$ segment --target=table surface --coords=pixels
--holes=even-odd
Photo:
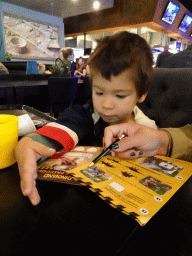
[[[20,179],[17,164],[0,171],[0,250],[3,256],[20,254],[21,255],[26,255],[26,245],[31,253],[51,253],[57,254],[93,256],[94,255],[112,255],[116,256],[131,255],[142,255],[144,251],[148,255],[154,256],[154,247],[158,252],[162,250],[162,255],[177,255],[188,256],[192,254],[192,176],[170,200],[143,228],[135,220],[113,208],[86,187],[75,186],[58,183],[37,180],[37,187],[42,199],[40,205],[36,206],[32,206],[28,199],[22,195],[20,188]]]
[[[4,109],[3,111],[0,107],[0,114],[5,114],[19,116],[26,114],[28,114],[33,122],[37,129],[40,128],[50,122],[55,120],[54,118],[50,117],[45,114],[40,116],[33,111],[33,108],[29,108],[28,106],[28,109],[22,108],[24,109],[12,109],[14,110],[6,109],[8,110]],[[31,109],[32,111],[29,110]]]
[[[23,80],[17,81],[19,80],[15,81],[8,81],[4,80],[0,81],[0,87],[3,86],[3,87],[8,86],[16,87],[19,86],[29,86],[44,85],[48,85],[48,79],[44,79],[46,80]]]
[[[13,86],[11,87],[24,86],[30,86],[43,85],[47,86],[48,84],[48,79],[42,79],[44,80],[40,79],[42,80],[19,80],[15,81],[5,80],[1,80],[0,83],[0,87]],[[83,84],[83,80],[82,79],[78,79],[78,84]]]
[[[42,199],[40,205],[35,207],[31,205],[28,199],[22,196],[20,188],[17,164],[12,166],[0,171],[0,205],[1,209],[0,216],[0,247],[4,254],[2,255],[13,255],[20,252],[20,255],[26,255],[26,247],[30,248],[30,252],[52,253],[56,254],[66,252],[66,255],[118,255],[135,255],[139,255],[144,251],[148,250],[147,255],[154,255],[154,245],[158,251],[163,250],[171,253],[163,255],[172,255],[176,252],[184,256],[192,255],[192,234],[191,230],[192,226],[192,177],[185,184],[165,206],[142,228],[137,222],[126,215],[113,208],[85,187],[75,186],[58,183],[41,181],[37,181],[37,186]]]

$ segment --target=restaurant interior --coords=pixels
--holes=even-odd
[[[73,66],[76,67],[77,62],[81,56],[85,65],[101,39],[115,34],[121,31],[126,31],[136,34],[145,39],[151,48],[153,59],[153,71],[149,82],[150,86],[145,101],[137,104],[138,108],[149,118],[155,121],[159,129],[178,128],[191,124],[192,116],[192,62],[189,51],[184,55],[190,58],[184,63],[182,58],[175,66],[155,68],[157,60],[166,45],[172,56],[177,56],[191,47],[192,41],[192,0],[64,0],[60,1],[50,0],[23,1],[13,0],[0,1],[0,60],[9,72],[0,76],[0,125],[0,133],[5,121],[1,121],[6,115],[17,116],[19,121],[19,129],[17,133],[17,140],[55,122],[63,111],[77,104],[83,106],[92,99],[92,90],[89,75],[72,77],[62,76],[58,63],[63,57],[60,50],[66,47],[72,48],[74,55]],[[115,204],[110,196],[103,196],[100,188],[93,188],[91,182],[85,182],[79,178],[76,185],[55,180],[37,179],[36,185],[42,200],[38,206],[32,205],[29,199],[22,194],[20,182],[21,173],[16,162],[14,150],[12,148],[13,160],[8,156],[5,162],[5,155],[7,151],[4,141],[4,135],[0,135],[0,255],[5,256],[20,254],[33,253],[40,255],[51,253],[72,256],[81,254],[85,256],[103,255],[111,256],[139,255],[144,253],[148,255],[160,255],[187,256],[192,255],[192,210],[191,170],[190,157],[184,159],[188,165],[188,179],[179,176],[175,182],[178,186],[178,191],[174,192],[172,196],[145,226],[138,222],[138,214],[133,211],[126,215],[122,204]],[[133,207],[144,202],[130,191],[125,201],[134,199]],[[115,183],[113,188],[108,189],[111,194],[120,194],[123,187]],[[96,143],[89,140],[82,141],[81,146],[97,147]],[[41,62],[49,73],[40,73],[37,67]],[[142,207],[140,211],[141,215],[148,215],[147,211]],[[127,179],[134,176],[128,170],[125,176]],[[139,175],[138,169],[132,167],[132,173]],[[177,167],[181,168],[183,158],[177,162]],[[164,201],[157,194],[154,200]],[[50,167],[45,166],[44,171],[51,171]],[[141,188],[140,195],[147,193]],[[1,132],[10,132],[8,127]],[[75,180],[73,173],[70,179]],[[179,179],[183,182],[181,187]],[[57,149],[62,149],[60,144]]]

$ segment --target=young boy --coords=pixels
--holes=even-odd
[[[88,138],[90,146],[93,138],[99,141],[101,146],[105,127],[115,124],[134,122],[156,128],[155,122],[144,115],[140,109],[136,106],[136,102],[143,102],[147,94],[148,88],[148,82],[152,69],[152,54],[150,48],[144,39],[137,35],[126,32],[121,32],[101,40],[94,52],[92,53],[88,63],[90,70],[90,78],[92,86],[92,100],[83,106],[75,105],[64,111],[56,122],[50,123],[24,138],[19,142],[16,150],[16,154],[21,178],[21,188],[24,195],[28,196],[31,201],[34,205],[39,203],[40,198],[35,185],[37,161],[43,156],[47,157],[53,155],[59,149],[64,148],[65,152],[70,151],[77,143],[81,144],[84,139]]]

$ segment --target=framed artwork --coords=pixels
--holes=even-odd
[[[3,13],[3,20],[5,39],[6,51],[12,54],[14,58],[40,59],[53,60],[59,57],[60,43],[60,28],[56,25],[52,25],[48,23],[44,23],[37,21],[29,20],[23,17],[5,13]]]

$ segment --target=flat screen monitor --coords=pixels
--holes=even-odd
[[[177,52],[180,52],[181,46],[181,42],[176,42],[176,46]]]
[[[85,48],[84,51],[84,57],[86,55],[90,55],[91,53],[92,48]]]
[[[162,20],[165,22],[169,24],[172,24],[175,19],[176,16],[180,8],[174,3],[170,1],[166,7],[166,8],[162,17]]]
[[[191,24],[192,20],[192,16],[191,18],[190,16],[186,14],[186,16],[185,14],[179,26],[179,30],[184,31],[182,32],[186,32]]]

